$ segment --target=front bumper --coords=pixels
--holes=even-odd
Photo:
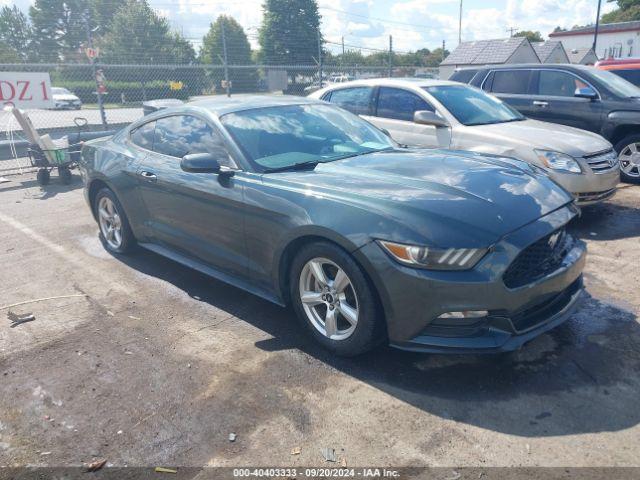
[[[388,337],[391,345],[402,349],[427,352],[471,353],[509,351],[518,348],[524,343],[565,321],[577,307],[583,290],[582,277],[586,254],[586,245],[576,239],[558,268],[543,277],[517,288],[508,288],[502,278],[504,272],[523,249],[565,225],[576,215],[574,207],[564,207],[504,237],[493,247],[491,252],[472,270],[455,272],[415,269],[402,266],[393,260],[375,243],[368,244],[358,252],[375,266],[372,278],[379,292],[386,313]],[[487,316],[464,323],[439,319],[443,313],[487,309]]]
[[[600,173],[595,173],[585,161],[580,163],[583,173],[577,174],[548,171],[550,177],[575,196],[577,205],[584,206],[600,202],[611,198],[615,195],[617,186],[620,180],[620,173],[619,166]]]

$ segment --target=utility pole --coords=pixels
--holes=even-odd
[[[227,97],[230,97],[230,88],[228,68],[228,64],[227,47],[225,31],[225,23],[224,18],[221,22],[221,29],[223,45],[223,53],[224,73],[225,79],[226,93]]]
[[[344,67],[345,61],[345,51],[344,36],[341,37],[342,50],[341,63],[341,67]]]
[[[510,37],[512,37],[514,36],[514,32],[517,32],[518,28],[516,27],[510,27],[505,30],[510,33]]]
[[[443,40],[442,43],[442,61],[444,61],[445,57],[445,40]]]
[[[318,60],[319,86],[322,87],[323,85],[323,69],[322,46],[322,39],[319,25],[317,31],[318,54]]]
[[[393,52],[393,44],[392,37],[393,36],[389,35],[389,46],[388,67],[389,70],[388,73],[389,78],[391,78],[393,73],[393,62],[392,58]]]
[[[106,115],[101,90],[101,86],[97,74],[96,56],[91,56],[90,60],[92,67],[92,71],[96,86],[97,101],[100,113],[102,125],[106,130],[107,124]],[[88,9],[85,12],[84,18],[88,44],[88,48],[93,52],[93,44],[92,33],[90,23],[90,13]]]
[[[462,24],[463,4],[463,0],[460,0],[459,11],[459,44],[461,44],[462,40]]]
[[[601,7],[601,0],[598,0],[597,14],[595,27],[593,44],[592,48],[595,54],[595,52],[596,52],[597,40],[599,28],[599,23]]]

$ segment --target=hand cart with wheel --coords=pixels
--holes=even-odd
[[[42,146],[33,143],[29,145],[27,152],[32,166],[38,168],[37,177],[38,184],[42,186],[47,185],[50,180],[50,172],[57,167],[58,175],[63,184],[69,184],[72,180],[71,170],[77,167],[82,144],[81,142],[70,145],[51,148],[42,148]],[[86,119],[80,118],[76,118],[74,121],[78,127],[78,141],[81,128],[87,124]]]

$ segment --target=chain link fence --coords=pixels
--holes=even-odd
[[[176,99],[187,101],[204,96],[227,94],[227,86],[231,95],[247,93],[264,94],[306,95],[327,84],[359,79],[388,77],[390,73],[395,77],[410,77],[437,78],[437,69],[403,66],[320,65],[228,65],[226,69],[223,65],[97,65],[96,69],[103,78],[106,90],[102,95],[102,106],[105,112],[100,112],[93,66],[89,64],[0,64],[0,72],[47,72],[50,76],[56,108],[51,110],[31,110],[27,113],[40,134],[48,133],[53,137],[75,132],[78,128],[73,121],[78,117],[84,117],[88,122],[83,131],[96,131],[117,130],[143,116],[143,104],[148,101],[162,99]],[[10,112],[0,110],[0,149],[4,145],[4,155],[0,151],[0,158],[13,158],[12,170],[28,166],[24,159],[17,161],[18,154],[10,149],[12,143],[25,139],[19,126]],[[57,93],[61,87],[79,99],[80,104],[76,103],[63,93]],[[0,175],[10,165],[3,161],[0,165]]]

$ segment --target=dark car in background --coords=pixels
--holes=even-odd
[[[611,142],[619,156],[622,180],[640,183],[640,89],[622,78],[610,72],[582,65],[549,64],[527,64],[523,65],[500,65],[456,71],[450,79],[469,83],[495,95],[530,118],[567,125],[598,133]]]
[[[567,232],[566,225],[578,214],[572,196],[536,167],[517,160],[470,153],[399,148],[387,135],[356,115],[324,102],[296,97],[238,96],[205,100],[151,114],[110,138],[85,143],[80,164],[87,200],[98,223],[105,248],[117,254],[128,252],[136,244],[276,303],[292,304],[299,318],[319,343],[339,355],[359,354],[384,341],[401,348],[424,351],[457,352],[492,352],[514,349],[567,319],[581,295],[586,246]]]

